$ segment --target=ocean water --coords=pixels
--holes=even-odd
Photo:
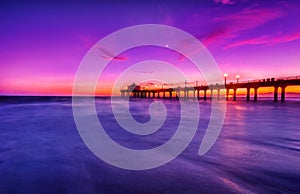
[[[191,143],[177,158],[162,166],[153,169],[137,171],[121,169],[110,165],[97,158],[85,145],[77,131],[72,112],[72,99],[67,97],[2,97],[0,103],[0,193],[96,193],[214,193],[300,193],[300,101],[288,101],[284,103],[273,103],[271,99],[255,102],[246,102],[241,100],[236,102],[228,101],[225,121],[220,135],[213,147],[203,156],[198,156],[198,150],[204,134],[209,122],[211,101],[200,101],[200,119],[198,129]],[[110,98],[96,98],[96,106],[99,119],[107,133],[112,139],[121,145],[133,149],[150,149],[163,144],[170,139],[175,132],[180,120],[180,104],[177,100],[130,99],[130,109],[133,116],[138,122],[146,122],[150,119],[149,106],[153,101],[160,101],[164,103],[167,109],[167,118],[161,129],[149,136],[140,136],[131,134],[122,129],[115,120],[110,105]],[[123,99],[118,99],[119,104],[123,105]],[[194,116],[191,111],[188,116]]]

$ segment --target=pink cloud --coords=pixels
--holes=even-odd
[[[239,36],[241,32],[253,29],[257,27],[261,26],[270,21],[280,18],[283,14],[282,10],[273,8],[247,8],[240,11],[242,12],[227,15],[220,17],[215,18],[212,20],[216,25],[220,27],[211,31],[204,36],[203,41],[206,46],[216,43],[222,43],[226,40],[234,38]]]
[[[204,45],[208,46],[218,41],[220,41],[220,39],[224,39],[225,38],[227,39],[232,37],[232,35],[230,35],[230,33],[229,29],[225,27],[226,28],[219,28],[212,31],[205,35],[204,36],[203,41],[202,41]]]
[[[98,58],[103,59],[108,61],[112,60],[123,61],[128,60],[128,58],[122,56],[118,57],[119,56],[114,57],[106,56],[101,56]]]
[[[103,48],[97,47],[97,48],[100,52],[103,55],[99,56],[99,58],[107,60],[118,60],[123,61],[128,59],[127,57],[119,56],[115,56],[115,54]]]
[[[223,4],[227,4],[231,5],[237,3],[235,1],[231,0],[214,0],[214,2],[218,4],[219,3]]]
[[[82,45],[82,49],[90,49],[96,42],[92,37],[87,35],[81,34],[77,33],[79,34],[75,34],[75,35],[79,40],[80,42],[81,40]]]
[[[162,18],[161,24],[168,25],[172,25],[170,26],[174,25],[175,21],[174,23],[174,19],[169,12],[168,9],[167,9],[163,6],[159,6],[158,9],[159,13],[162,17]]]
[[[153,71],[134,71],[134,72],[146,74],[151,74],[155,72]]]
[[[300,39],[300,29],[299,31],[289,34],[281,36],[278,35],[274,37],[273,35],[266,36],[262,36],[257,38],[248,39],[233,43],[226,46],[225,49],[247,45],[265,45],[270,46],[282,43],[290,42],[296,40]]]
[[[222,22],[230,25],[232,31],[238,31],[251,29],[261,25],[266,24],[265,23],[278,18],[282,16],[283,14],[284,13],[280,10],[275,8],[257,8],[255,9],[251,8],[248,8],[244,9],[239,13],[230,14],[226,16],[216,18],[212,21],[217,22]]]
[[[162,22],[162,24],[167,25],[174,25],[174,21],[172,17],[170,15],[166,15]]]

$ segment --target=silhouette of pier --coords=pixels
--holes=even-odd
[[[273,92],[274,96],[274,102],[277,102],[279,97],[278,92],[279,88],[281,88],[281,97],[280,99],[283,103],[285,100],[285,90],[287,86],[293,86],[300,85],[300,76],[292,76],[294,77],[274,78],[262,79],[239,82],[238,80],[234,83],[235,82],[226,83],[226,76],[225,78],[225,82],[221,84],[203,85],[198,86],[197,81],[195,86],[189,86],[185,83],[185,87],[180,87],[178,83],[177,87],[176,84],[172,84],[171,87],[164,88],[162,84],[162,88],[157,87],[150,89],[137,85],[134,83],[131,85],[126,87],[126,89],[120,89],[121,96],[127,96],[143,98],[184,98],[188,99],[190,97],[190,93],[192,93],[192,98],[196,99],[201,99],[208,100],[207,91],[211,91],[210,92],[209,100],[215,98],[220,99],[221,90],[225,90],[225,97],[227,101],[229,98],[229,94],[230,90],[233,90],[233,100],[236,101],[237,93],[237,89],[246,89],[246,100],[250,102],[250,90],[254,88],[254,95],[253,100],[256,101],[258,100],[258,89],[265,87],[272,87],[274,88]],[[214,96],[214,91],[217,91],[217,96]],[[199,95],[202,90],[203,95],[201,96]],[[183,93],[183,96],[180,94]]]

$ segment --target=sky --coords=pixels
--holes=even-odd
[[[0,1],[1,28],[0,35],[0,95],[71,95],[74,80],[79,65],[93,45],[106,36],[125,27],[142,24],[161,24],[173,26],[189,33],[202,42],[214,58],[222,73],[228,73],[228,81],[235,81],[235,76],[240,74],[240,81],[275,77],[300,76],[300,1],[292,1],[216,0],[196,1],[85,1],[81,2],[75,1],[47,1],[37,2]],[[128,50],[113,59],[100,77],[97,89],[98,95],[110,95],[114,84],[117,89],[132,83],[140,81],[145,76],[164,72],[171,82],[183,82],[183,80],[177,80],[169,74],[167,68],[162,64],[150,65],[145,68],[137,68],[127,72],[127,79],[121,79],[122,83],[115,84],[124,71],[134,64],[147,60],[161,60],[172,64],[186,73],[193,80],[202,80],[201,75],[188,60],[181,60],[180,55],[165,48],[147,46]],[[290,91],[300,92],[299,87],[291,87]],[[114,54],[107,52],[108,57]]]

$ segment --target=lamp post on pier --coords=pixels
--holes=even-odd
[[[228,74],[226,72],[224,75],[225,81],[225,85],[226,87],[226,83],[227,79],[226,81]]]
[[[236,75],[237,83],[239,82],[240,75]]]

